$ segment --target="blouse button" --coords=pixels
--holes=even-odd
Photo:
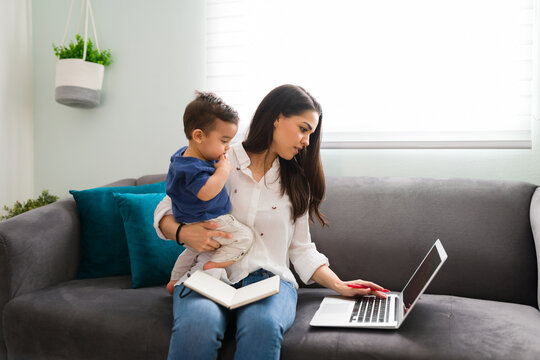
[[[277,207],[276,206],[272,206],[272,208],[274,211]]]
[[[236,190],[235,188],[234,193],[237,193],[237,189]]]
[[[235,169],[239,171],[240,169],[240,167],[238,167]]]
[[[265,234],[261,233],[260,236],[263,236]]]

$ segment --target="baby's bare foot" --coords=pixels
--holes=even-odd
[[[170,295],[173,295],[174,291],[174,287],[176,283],[176,279],[175,281],[171,281],[167,284],[166,288]]]

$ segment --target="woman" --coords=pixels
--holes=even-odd
[[[229,319],[236,318],[236,359],[279,359],[283,335],[291,326],[295,317],[298,286],[289,268],[289,259],[305,284],[316,282],[344,296],[364,295],[370,293],[385,298],[382,292],[369,289],[350,288],[348,284],[364,285],[380,290],[384,289],[373,283],[360,280],[344,282],[328,267],[328,259],[317,251],[310,238],[309,221],[315,218],[324,226],[327,222],[318,208],[326,191],[320,156],[322,110],[317,101],[300,86],[284,85],[274,89],[264,98],[254,114],[246,141],[232,145],[227,155],[233,169],[227,182],[232,208],[231,214],[255,230],[256,238],[249,253],[227,269],[229,277],[239,288],[276,274],[281,277],[281,288],[278,294],[231,311],[194,292],[184,297],[183,285],[175,286],[173,311],[174,323],[169,352],[169,359],[216,359]],[[170,214],[170,200],[166,197],[156,210],[155,223],[159,225],[158,233],[162,238],[174,239],[178,236],[182,242],[199,251],[211,251],[220,246],[212,237],[228,236],[227,232],[213,231],[218,225],[211,222],[180,226]]]

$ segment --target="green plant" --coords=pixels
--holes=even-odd
[[[41,195],[36,199],[28,199],[28,201],[22,204],[18,201],[15,202],[12,208],[7,207],[9,206],[4,206],[4,210],[8,211],[8,215],[0,216],[0,220],[5,220],[25,212],[34,209],[54,202],[60,198],[54,195],[49,194],[48,190],[42,190]]]
[[[80,34],[76,34],[76,43],[70,43],[67,47],[61,46],[55,46],[54,43],[52,44],[54,51],[56,55],[59,59],[82,59],[84,50],[84,40]],[[87,45],[87,52],[85,61],[101,64],[107,66],[111,64],[112,60],[112,55],[110,50],[106,50],[100,51],[94,48],[92,41],[88,38]]]

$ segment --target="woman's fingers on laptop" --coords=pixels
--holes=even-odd
[[[347,286],[347,287],[342,289],[339,291],[340,295],[349,297],[362,296],[367,295],[372,291],[369,289],[363,289],[351,287]]]
[[[350,296],[360,296],[372,294],[379,297],[384,298],[387,296],[383,293],[389,291],[378,285],[372,282],[360,280],[355,280],[346,282],[345,283],[348,289],[346,289],[341,295]]]
[[[388,290],[381,286],[375,283],[367,281],[366,283],[365,281],[363,285],[367,286],[374,290],[382,291],[383,292],[387,292]]]
[[[377,296],[377,297],[386,298],[385,292],[386,293],[390,291],[381,286],[375,283],[371,282],[366,282],[365,285],[369,287],[370,291],[370,293]]]

